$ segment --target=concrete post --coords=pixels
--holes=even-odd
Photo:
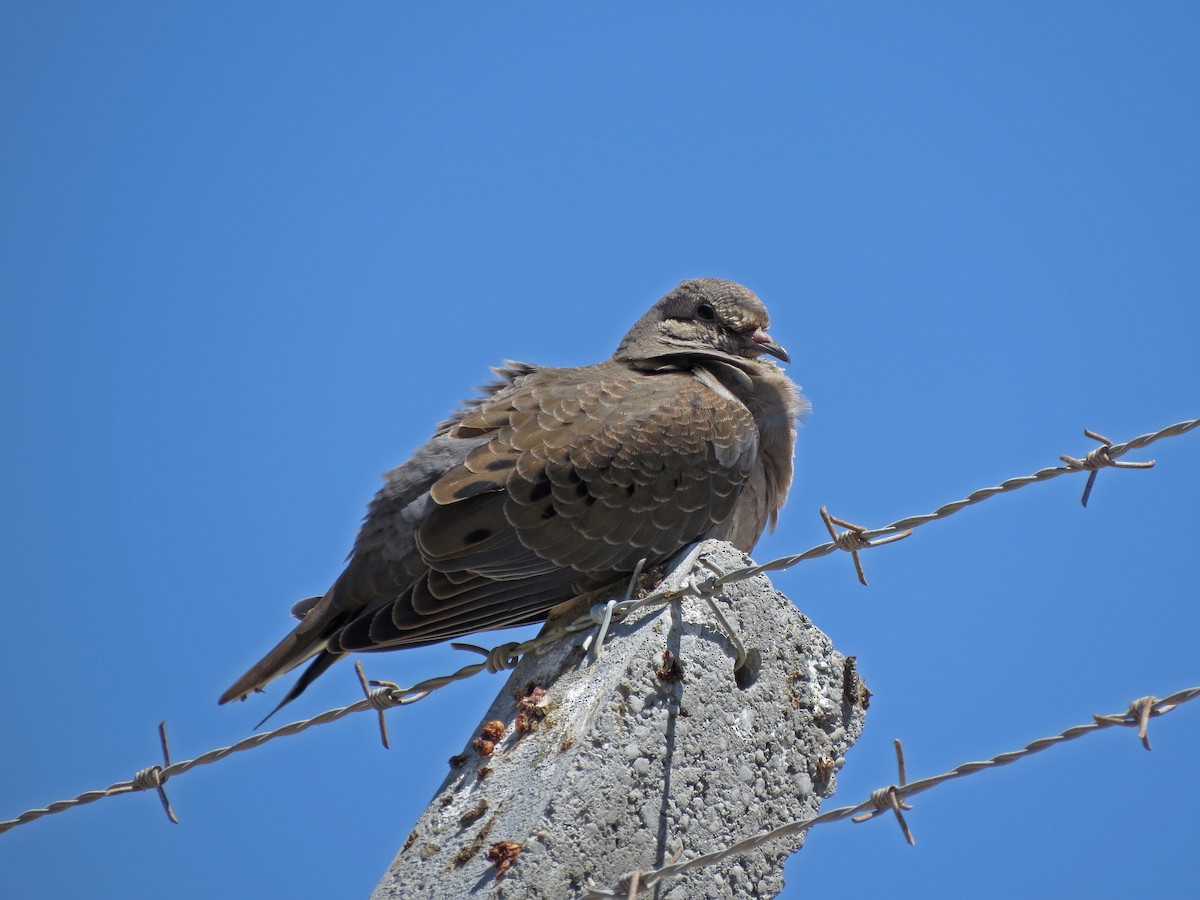
[[[414,900],[418,898],[566,898],[578,896],[590,882],[610,887],[627,871],[665,864],[682,848],[685,857],[715,850],[755,833],[814,813],[835,788],[835,774],[863,725],[864,692],[852,668],[803,614],[762,576],[725,587],[717,601],[750,652],[750,663],[734,677],[732,645],[703,600],[690,599],[641,612],[612,628],[599,661],[581,651],[581,637],[526,657],[516,668],[374,892],[372,900]],[[798,838],[738,857],[719,869],[690,872],[662,885],[654,896],[665,899],[774,897],[783,887],[782,865],[803,841]],[[711,543],[705,556],[725,572],[746,565],[747,558],[727,544]]]

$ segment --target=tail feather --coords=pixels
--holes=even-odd
[[[309,685],[343,655],[322,650],[313,660],[281,700],[255,727],[257,729],[282,708],[300,696]]]
[[[332,590],[316,603],[311,599],[297,604],[293,611],[300,610],[301,622],[260,660],[238,679],[219,699],[220,705],[236,699],[243,700],[252,692],[261,690],[264,686],[315,656],[325,651],[329,638],[351,617],[346,611],[337,609]],[[329,659],[313,674],[302,677],[299,689],[293,688],[284,703],[294,699],[304,687],[331,664]]]
[[[220,696],[219,703],[224,704],[236,699],[244,700],[252,692],[259,691],[270,682],[286,673],[323,650],[327,639],[321,634],[300,635],[295,631],[289,634],[265,656],[245,673]]]

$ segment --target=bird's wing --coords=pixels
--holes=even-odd
[[[334,642],[342,652],[411,645],[542,618],[549,609],[573,596],[576,583],[600,584],[632,571],[643,557],[654,565],[703,535],[731,513],[739,491],[755,465],[758,433],[748,409],[737,400],[716,394],[685,371],[645,374],[615,363],[570,370],[543,370],[515,391],[468,412],[447,436],[480,442],[462,462],[433,483],[415,541],[428,572],[389,604],[371,608],[341,630]]]

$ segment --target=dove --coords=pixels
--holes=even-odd
[[[775,360],[790,362],[789,354],[769,334],[768,310],[752,291],[732,281],[704,278],[684,281],[658,301],[636,322],[607,361],[568,369],[511,362],[493,370],[498,378],[451,416],[405,463],[385,474],[385,484],[372,500],[343,572],[323,596],[295,604],[299,625],[223,694],[220,703],[243,698],[305,662],[309,664],[275,709],[290,703],[337,660],[350,653],[416,647],[483,631],[546,621],[551,611],[584,595],[629,579],[642,560],[653,567],[699,539],[724,539],[747,553],[776,520],[792,481],[796,430],[809,404]]]

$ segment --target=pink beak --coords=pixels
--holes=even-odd
[[[778,358],[787,363],[790,363],[790,356],[786,350],[772,339],[762,328],[757,328],[750,336],[753,341],[759,345],[763,352],[768,353]]]

